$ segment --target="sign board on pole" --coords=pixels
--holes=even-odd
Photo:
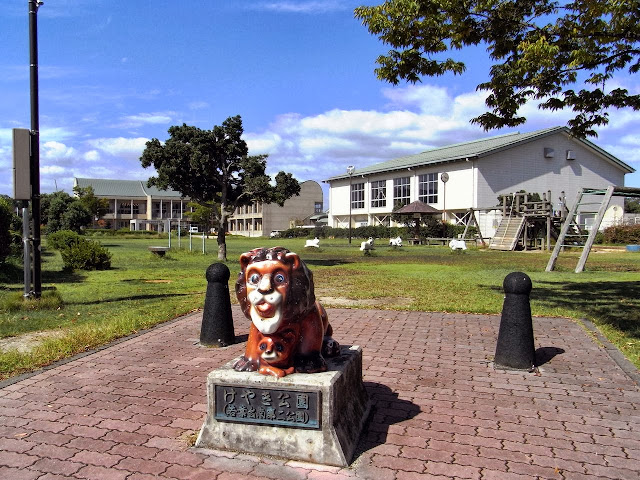
[[[31,200],[30,162],[30,131],[27,129],[13,129],[13,183],[14,185],[13,198],[17,200]]]

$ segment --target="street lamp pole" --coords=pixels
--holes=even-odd
[[[40,227],[41,217],[40,178],[39,165],[40,161],[39,144],[39,110],[38,87],[38,55],[37,32],[37,11],[42,2],[41,0],[29,0],[29,34],[30,56],[30,95],[31,117],[31,168],[30,172],[32,193],[31,192],[33,229],[32,228],[33,240],[33,295],[38,299],[41,295],[41,231]]]
[[[347,172],[349,176],[349,227],[348,225],[349,230],[349,234],[348,241],[350,245],[352,242],[352,199],[352,175],[355,169],[354,165],[347,166]]]

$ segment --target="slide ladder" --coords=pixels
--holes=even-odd
[[[564,222],[552,253],[546,268],[547,273],[553,270],[558,257],[561,251],[565,247],[583,248],[583,250],[575,270],[576,274],[582,272],[602,221],[611,199],[616,189],[612,184],[606,189],[601,189],[583,188],[578,191],[576,199],[569,212]],[[587,205],[600,205],[593,224],[591,230],[587,233],[582,230],[578,223],[578,215],[579,207]],[[584,197],[588,195],[603,195],[601,202],[595,202],[591,199]]]
[[[510,215],[502,219],[494,236],[491,240],[489,247],[491,249],[497,250],[512,251],[514,250],[522,233],[525,221],[525,216],[515,216],[510,214]]]

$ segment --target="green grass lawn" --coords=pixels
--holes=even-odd
[[[382,240],[371,256],[364,256],[359,250],[359,239],[349,246],[346,240],[322,240],[320,249],[304,250],[304,239],[253,239],[230,236],[227,243],[232,290],[239,267],[237,260],[241,253],[255,247],[281,245],[299,253],[314,273],[316,293],[328,307],[346,306],[414,310],[500,314],[503,298],[502,282],[508,273],[519,270],[527,273],[533,281],[531,300],[533,314],[539,316],[563,316],[577,319],[588,318],[640,368],[640,255],[623,251],[591,254],[584,273],[572,273],[580,252],[561,253],[554,272],[544,272],[549,252],[503,252],[472,248],[464,252],[452,252],[448,247],[414,246],[392,249]],[[193,239],[193,252],[187,251],[188,240],[183,239],[180,250],[174,237],[171,251],[164,257],[157,257],[146,250],[149,245],[167,245],[167,240],[154,238],[134,239],[104,237],[99,241],[113,253],[111,270],[64,273],[59,252],[47,250],[43,251],[43,302],[21,302],[22,272],[19,267],[1,274],[8,281],[0,285],[0,338],[16,337],[34,332],[48,332],[33,350],[21,353],[14,349],[0,352],[0,379],[27,371],[176,317],[202,307],[206,288],[204,273],[209,264],[217,261],[216,240],[207,240],[207,253],[203,255],[201,239]]]

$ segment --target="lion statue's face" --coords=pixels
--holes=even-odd
[[[246,272],[247,298],[250,303],[250,317],[253,323],[263,335],[274,334],[280,326],[283,316],[283,306],[287,296],[290,274],[285,265],[278,261],[264,261],[249,265]]]
[[[243,312],[263,335],[275,334],[285,321],[294,322],[314,305],[315,297],[313,290],[312,275],[297,255],[282,247],[256,249],[241,255],[240,260],[242,269],[236,283],[236,293]]]

